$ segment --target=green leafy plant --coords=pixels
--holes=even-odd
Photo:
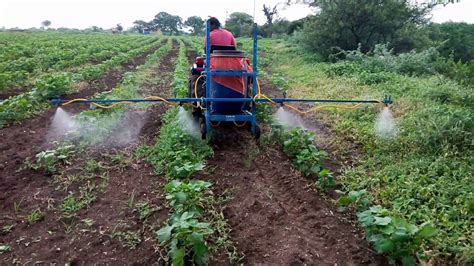
[[[167,244],[170,246],[169,251],[169,256],[171,257],[173,265],[184,265],[188,260],[198,265],[205,265],[209,258],[209,252],[204,237],[213,233],[213,231],[208,223],[201,223],[195,218],[193,213],[185,212],[171,221],[171,224],[160,229],[157,233],[157,237],[162,244]]]
[[[59,163],[67,163],[67,159],[76,152],[74,151],[75,145],[60,145],[56,143],[57,147],[55,149],[43,151],[36,155],[36,162],[32,164],[30,162],[29,165],[32,169],[37,170],[41,169],[46,171],[49,173],[54,173],[57,171],[57,167]]]
[[[316,148],[314,143],[315,139],[315,135],[307,130],[299,128],[292,128],[294,129],[285,130],[281,136],[283,144],[283,151],[291,158],[292,158],[295,165],[303,174],[307,176],[311,174],[318,175],[322,169],[321,164],[322,164],[322,160],[326,157],[327,153]]]
[[[331,172],[328,169],[324,169],[318,173],[318,179],[316,183],[319,188],[325,191],[326,191],[335,187],[336,186],[336,182]]]
[[[174,180],[165,185],[165,190],[167,194],[166,199],[170,201],[170,204],[174,211],[176,213],[180,214],[186,212],[190,213],[194,215],[194,217],[199,217],[202,213],[202,208],[205,201],[205,193],[210,193],[209,188],[211,187],[211,183],[205,181],[197,180],[186,182]]]
[[[57,97],[66,94],[71,90],[72,86],[72,81],[71,77],[69,73],[55,73],[51,74],[47,74],[43,77],[37,80],[35,86],[36,84],[35,96],[38,96],[39,98],[46,99],[53,97]]]
[[[376,251],[380,254],[388,254],[392,263],[399,259],[405,265],[417,265],[416,258],[412,255],[417,253],[421,244],[426,240],[428,240],[437,234],[437,230],[429,223],[424,223],[419,226],[411,224],[402,219],[390,216],[388,210],[377,205],[357,214],[358,220],[365,230],[367,240],[373,244]],[[424,259],[426,258],[424,254],[418,254],[419,258]]]
[[[346,194],[348,195],[344,195],[339,198],[339,203],[343,208],[352,207],[358,210],[364,210],[368,208],[370,202],[368,198],[367,197],[367,190],[363,189],[364,190],[355,191],[351,191]],[[343,192],[338,191],[341,193]]]

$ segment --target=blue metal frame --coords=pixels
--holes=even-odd
[[[199,99],[205,103],[216,102],[253,102],[253,99],[257,93],[257,77],[258,73],[257,68],[258,58],[257,56],[258,46],[257,42],[258,30],[256,22],[253,27],[253,55],[252,59],[253,63],[253,72],[250,73],[244,70],[225,70],[215,69],[211,72],[210,65],[210,58],[211,60],[210,51],[211,47],[210,42],[210,23],[207,21],[206,30],[206,63],[204,73],[203,73],[206,77],[206,95],[205,99]],[[227,76],[250,77],[252,78],[252,88],[251,97],[243,98],[212,98],[213,94],[211,90],[213,89],[210,81],[213,76]],[[239,114],[229,115],[215,114],[210,112],[210,108],[205,108],[204,113],[207,137],[212,134],[212,122],[226,121],[245,122],[251,122],[251,131],[255,136],[257,129],[256,108],[256,104],[252,104],[250,112],[246,111]]]
[[[146,102],[164,102],[164,100],[168,102],[179,103],[194,103],[198,102],[202,103],[221,102],[260,102],[264,103],[269,102],[273,102],[281,104],[288,102],[295,102],[318,103],[383,103],[387,105],[392,104],[393,102],[390,96],[386,96],[382,101],[374,100],[338,100],[316,99],[305,99],[283,98],[268,98],[270,99],[262,98],[255,99],[249,98],[170,98],[162,100],[160,99],[97,99],[80,100],[76,103],[106,103],[129,102],[139,103]],[[59,106],[70,101],[70,100],[53,99],[51,102],[54,105]]]

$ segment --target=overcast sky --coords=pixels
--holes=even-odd
[[[254,15],[254,0],[125,0],[4,0],[0,0],[0,27],[18,27],[22,28],[39,27],[42,21],[47,20],[53,21],[51,27],[87,28],[94,25],[105,28],[115,27],[116,23],[121,23],[125,28],[130,27],[135,20],[151,20],[158,12],[163,11],[186,18],[193,15],[197,15],[206,18],[211,15],[217,17],[223,22],[228,14],[239,11]],[[452,21],[461,21],[474,23],[474,0],[461,0],[461,2],[444,7],[440,6],[433,13],[433,21],[437,22]],[[295,5],[280,11],[281,17],[291,20],[302,18],[314,11],[303,5]],[[283,0],[256,0],[256,22],[262,25],[265,21],[262,9],[262,4],[276,5]]]

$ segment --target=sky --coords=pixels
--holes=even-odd
[[[17,27],[21,28],[40,27],[43,20],[50,20],[53,28],[63,27],[84,29],[95,25],[106,29],[114,27],[119,23],[126,28],[131,27],[134,20],[142,20],[149,21],[159,12],[164,11],[174,15],[179,15],[184,19],[190,16],[197,15],[202,17],[215,16],[223,22],[230,13],[238,11],[254,15],[254,0],[248,0],[126,0],[5,0],[0,0],[0,27],[12,28]],[[445,7],[440,6],[435,9],[432,20],[436,22],[459,21],[474,23],[474,0],[461,0],[461,3],[450,4]],[[293,5],[280,11],[280,17],[290,20],[298,19],[316,12],[305,5]],[[274,6],[284,0],[255,0],[256,23],[262,24],[266,21],[262,11],[263,3]],[[282,3],[280,7],[285,7]]]

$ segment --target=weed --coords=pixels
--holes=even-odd
[[[86,162],[84,170],[89,173],[92,174],[98,174],[103,168],[103,166],[98,161],[91,159]]]
[[[68,195],[63,201],[62,207],[62,211],[65,217],[68,218],[75,216],[76,212],[81,209],[80,203],[77,201],[76,200],[73,195]]]
[[[135,207],[135,190],[133,190],[130,197],[127,202],[127,205],[129,209],[134,209]]]
[[[96,222],[92,219],[90,218],[86,218],[81,220],[86,226],[90,227],[94,225],[95,223]]]
[[[140,220],[146,220],[154,211],[154,210],[151,205],[147,202],[139,202],[135,204],[134,212],[137,212]]]
[[[135,249],[141,242],[142,241],[139,232],[131,231],[127,231],[125,232],[117,232],[113,233],[113,237],[117,237],[122,244],[122,246],[131,249]]]
[[[22,197],[19,202],[14,202],[14,207],[15,213],[17,213],[21,211],[21,205],[24,199],[24,197]]]
[[[31,225],[41,220],[45,217],[46,214],[43,212],[42,212],[40,208],[36,208],[27,216],[26,217],[26,221]]]
[[[79,200],[75,200],[77,199],[71,194],[65,197],[63,201],[61,209],[65,218],[70,218],[75,217],[77,211],[89,206],[93,201],[95,201],[96,197],[92,190],[85,188],[81,188]]]
[[[0,244],[0,254],[7,253],[5,252],[10,252],[12,249],[10,245],[4,244]]]
[[[4,225],[2,228],[2,234],[7,234],[11,232],[14,228],[17,225],[13,224],[9,224],[11,225]]]

